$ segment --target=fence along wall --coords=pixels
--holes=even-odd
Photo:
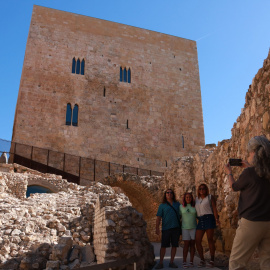
[[[38,6],[34,6],[27,43],[15,116],[12,140],[19,143],[52,150],[62,153],[105,161],[153,171],[165,171],[167,165],[176,158],[195,154],[204,144],[204,132],[196,41],[181,38],[134,27]],[[69,104],[71,109],[78,108],[78,121],[76,126],[65,120]],[[73,59],[85,61],[84,74],[77,74],[72,71]],[[131,71],[131,82],[121,81],[120,73],[121,67]],[[102,174],[104,165],[97,164],[97,174]],[[66,166],[67,170],[72,170],[71,166]]]
[[[10,155],[12,158],[12,162],[18,163],[27,167],[41,171],[45,173],[53,173],[61,175],[68,180],[82,185],[86,185],[92,181],[100,181],[109,175],[112,175],[116,173],[126,173],[135,174],[141,176],[151,175],[162,176],[163,172],[152,171],[118,164],[87,158],[76,156],[36,147],[12,142],[11,144]]]

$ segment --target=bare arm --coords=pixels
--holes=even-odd
[[[233,176],[231,167],[229,163],[227,163],[224,168],[225,169],[225,173],[227,174],[230,186],[232,189],[232,184],[235,183],[234,177]]]
[[[230,186],[232,189],[232,186],[235,182],[235,180],[232,173],[232,169],[229,163],[225,165],[224,170],[225,168],[225,173],[227,174]],[[242,160],[242,166],[240,167],[244,168],[251,167],[251,166],[246,160]]]
[[[160,228],[159,230],[161,219],[161,217],[159,216],[157,216],[156,221],[156,234],[159,235],[160,233]]]

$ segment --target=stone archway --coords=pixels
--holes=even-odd
[[[48,180],[37,178],[33,178],[31,179],[32,178],[28,179],[28,183],[27,186],[38,186],[43,187],[49,190],[53,193],[56,193],[60,191],[60,189],[55,185],[51,184]]]
[[[118,174],[111,176],[105,178],[101,183],[115,187],[119,187],[125,194],[129,199],[135,209],[139,212],[143,214],[143,218],[147,223],[147,233],[150,241],[155,242],[160,240],[158,236],[155,233],[156,216],[157,210],[161,200],[163,191],[164,190],[163,186],[164,184],[163,177],[151,176],[142,177],[125,173],[123,174]]]

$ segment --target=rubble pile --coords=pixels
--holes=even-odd
[[[28,173],[0,172],[0,269],[72,269],[102,262],[135,256],[141,257],[139,264],[143,270],[153,263],[154,259],[153,249],[146,234],[146,224],[141,215],[134,209],[126,196],[122,193],[100,183],[94,183],[87,187],[69,183],[58,176],[50,175],[45,177]],[[65,190],[54,193],[36,193],[27,198],[25,197],[28,181],[33,181],[33,177],[37,180],[48,181],[57,188]]]

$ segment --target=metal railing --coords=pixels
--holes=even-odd
[[[9,154],[11,162],[16,163],[43,173],[48,173],[62,175],[65,180],[79,184],[85,184],[90,181],[99,181],[110,175],[117,173],[129,173],[141,176],[153,175],[158,176],[162,176],[163,172],[154,171],[130,166],[123,165],[115,163],[88,158],[72,155],[65,153],[18,143],[14,142],[9,142],[9,150],[4,152]],[[5,140],[0,140],[0,151],[2,150],[1,146],[2,146],[1,142]],[[6,150],[8,141],[4,141],[6,146],[4,150]]]

